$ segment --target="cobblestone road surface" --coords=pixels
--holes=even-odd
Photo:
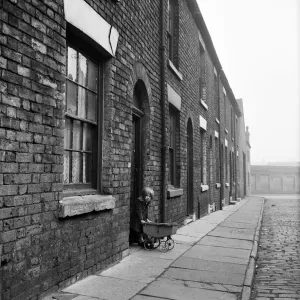
[[[262,228],[260,237],[256,275],[254,281],[252,299],[261,300],[278,299],[282,300],[293,299],[300,299],[300,196],[267,196],[264,209]]]

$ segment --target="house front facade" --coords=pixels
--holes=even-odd
[[[196,1],[174,0],[162,1],[63,0],[19,1],[1,1],[0,76],[0,214],[1,298],[6,299],[37,299],[107,267],[128,254],[131,205],[146,185],[152,187],[155,194],[149,210],[149,219],[158,222],[176,222],[184,224],[219,209],[238,197],[237,146],[237,120],[242,114],[217,55]]]

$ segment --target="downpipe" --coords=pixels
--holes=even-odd
[[[221,112],[220,93],[220,74],[218,74],[218,97],[219,109],[218,113],[219,119],[219,159],[220,177],[220,185],[221,183],[220,192],[220,201],[219,206],[220,204],[220,210],[222,210],[222,200],[224,196],[223,193],[223,170],[222,166],[223,164],[223,160],[221,146],[222,146],[221,139]],[[220,72],[224,71],[221,68]]]
[[[165,206],[166,202],[166,158],[167,152],[166,154],[168,148],[166,144],[166,114],[165,108],[166,104],[165,89],[165,48],[166,50],[165,41],[165,10],[164,6],[165,0],[160,0],[160,18],[161,22],[160,27],[160,33],[161,43],[160,47],[161,61],[161,83],[160,81],[161,87],[161,101],[162,127],[162,150],[161,148],[162,154],[161,158],[162,172],[162,183],[161,190],[162,190],[160,210],[160,218],[162,223],[164,223],[166,219],[166,210]]]

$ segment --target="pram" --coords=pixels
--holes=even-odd
[[[174,240],[172,239],[171,235],[176,234],[178,226],[178,224],[176,223],[143,223],[143,233],[147,235],[147,239],[144,243],[144,248],[148,250],[153,249],[155,249],[159,247],[159,250],[166,252],[173,249],[175,244]]]

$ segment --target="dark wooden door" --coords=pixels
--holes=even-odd
[[[230,187],[229,196],[232,197],[233,183],[233,162],[232,151],[230,151],[230,165],[229,163],[230,171]]]
[[[132,139],[131,166],[131,209],[135,199],[136,199],[140,196],[142,187],[142,172],[141,149],[141,118],[137,116],[133,115],[132,134]]]
[[[221,185],[220,190],[220,209],[222,209],[222,201],[224,197],[224,149],[223,145],[221,145],[221,149],[220,166],[220,181]]]
[[[187,132],[187,214],[190,215],[193,213],[193,185],[193,132],[191,120],[188,121]]]
[[[243,188],[244,196],[246,196],[247,192],[246,175],[247,177],[246,170],[246,156],[244,152],[243,154]]]

